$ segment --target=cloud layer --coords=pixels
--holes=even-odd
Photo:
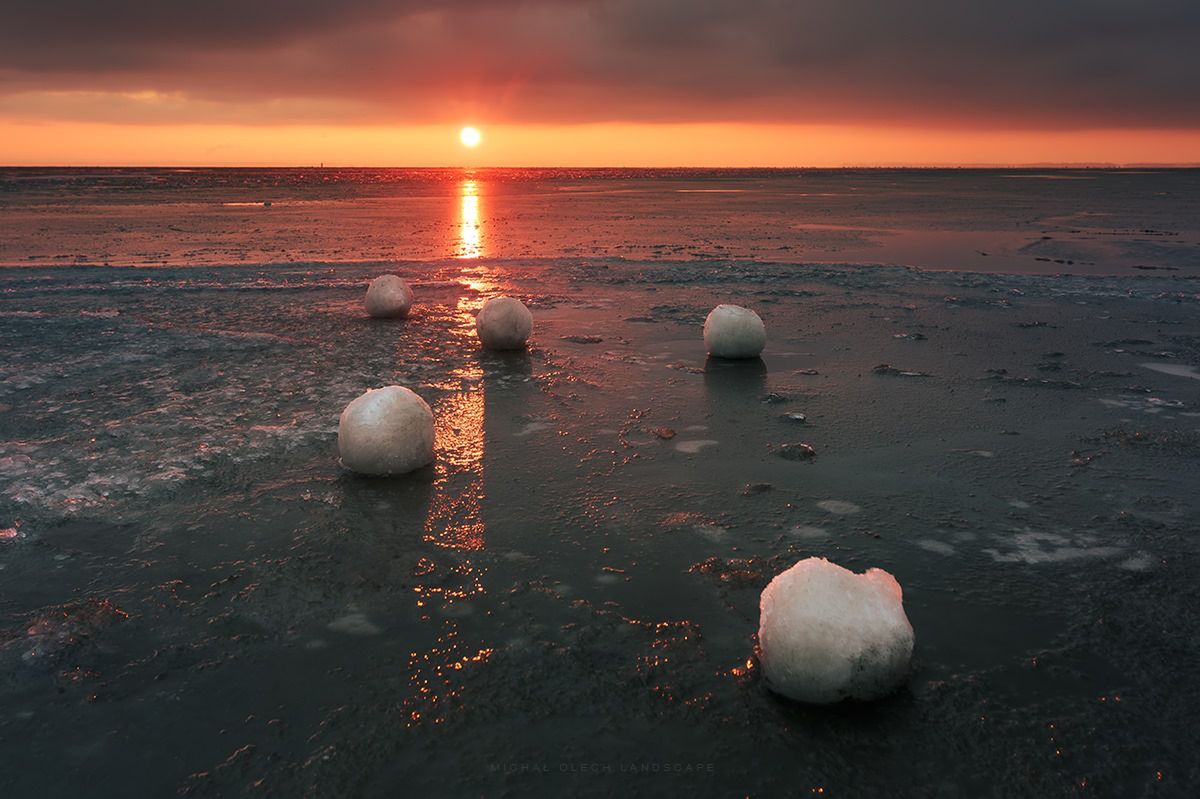
[[[272,121],[408,123],[474,118],[483,121],[556,122],[741,120],[812,123],[870,122],[1023,128],[1200,127],[1200,5],[1190,0],[976,0],[918,0],[907,4],[878,0],[528,0],[211,0],[206,3],[167,3],[160,0],[9,0],[0,31],[0,114],[140,121]]]

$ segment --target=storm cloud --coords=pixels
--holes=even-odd
[[[473,115],[481,119],[528,122],[709,121],[952,123],[1020,128],[1157,127],[1195,128],[1200,122],[1200,4],[1186,0],[1045,0],[884,2],[864,0],[377,0],[171,3],[136,0],[42,2],[7,0],[0,32],[0,113],[107,115],[172,122],[203,114],[207,118],[339,122],[425,122]],[[116,103],[94,99],[114,93],[133,97]],[[40,101],[36,97],[76,97],[72,103]]]

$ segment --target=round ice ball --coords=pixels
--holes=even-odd
[[[403,317],[407,315],[413,302],[413,295],[408,283],[397,275],[387,274],[374,279],[370,284],[365,297],[365,306],[369,316],[378,318],[395,317]]]
[[[531,313],[523,303],[511,297],[501,296],[488,300],[478,314],[476,321],[477,334],[484,347],[493,350],[510,350],[523,349],[532,330],[533,321]]]
[[[868,701],[889,694],[905,681],[909,671],[915,635],[903,608],[901,587],[891,573],[874,567],[859,575],[825,559],[810,556],[775,577],[761,594],[759,637],[762,664],[767,685],[773,691],[796,701],[825,705],[849,698]]]
[[[432,411],[424,400],[407,388],[394,385],[368,391],[348,404],[340,417],[338,433],[339,453],[343,463],[355,472],[370,475],[390,475],[406,473],[427,465],[434,460],[434,421]]]
[[[732,359],[753,358],[760,355],[766,345],[766,334],[765,327],[761,319],[755,311],[735,305],[722,304],[715,307],[707,316],[704,326],[704,341],[709,354],[715,357]]]

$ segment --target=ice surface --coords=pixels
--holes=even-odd
[[[115,794],[445,795],[642,793],[912,795],[1074,795],[1144,796],[1197,785],[1200,544],[1196,538],[1200,381],[1141,368],[1139,363],[1200,364],[1194,279],[1200,172],[1137,176],[1090,169],[1091,181],[1013,181],[985,172],[898,172],[532,176],[477,174],[482,259],[458,259],[462,172],[406,179],[384,171],[353,191],[337,172],[65,173],[53,197],[36,175],[4,184],[0,258],[27,266],[0,270],[0,527],[0,574],[0,793],[75,796],[98,784]],[[774,575],[806,556],[826,556],[857,572],[875,563],[903,577],[905,612],[921,633],[914,675],[897,700],[814,712],[774,697],[753,654],[759,596]],[[337,414],[366,389],[387,383],[416,389],[436,413],[438,459],[402,480],[359,480],[337,462]],[[771,323],[771,345],[752,369],[710,370],[698,327],[723,297],[759,310]],[[514,356],[480,349],[473,311],[497,293],[520,297],[538,314],[539,345]],[[366,283],[390,270],[409,276],[421,300],[402,325],[373,323],[361,309]],[[621,775],[620,763],[711,761],[712,772]],[[772,446],[804,438],[822,454],[802,467],[772,455]],[[326,626],[357,611],[380,631],[361,639]],[[1173,254],[1136,244],[1140,230],[1170,226]],[[492,763],[543,763],[550,773],[496,775]],[[273,207],[222,208],[208,199],[253,201],[258,193],[278,199]],[[708,185],[747,187],[738,197],[673,192]],[[871,374],[883,362],[931,375],[920,379]],[[67,266],[81,255],[145,268]],[[690,456],[673,446],[694,439],[721,441]],[[559,771],[583,757],[613,772]],[[1094,264],[1037,261],[1095,252]],[[817,505],[834,499],[860,511],[839,515]],[[90,614],[106,599],[129,616]],[[185,197],[144,182],[186,183]],[[579,333],[604,339],[596,346],[562,339]],[[973,247],[1002,247],[1009,255],[975,256]]]
[[[907,678],[914,644],[913,630],[904,611],[901,588],[892,575],[876,567],[858,575],[823,558],[806,558],[775,577],[761,594],[759,640],[765,679],[772,690],[791,699],[814,704],[828,704],[847,699],[875,700],[894,691]]]

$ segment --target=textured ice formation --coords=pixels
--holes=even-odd
[[[476,319],[476,326],[478,337],[485,348],[495,350],[514,350],[524,348],[532,329],[532,315],[523,303],[513,297],[494,297],[484,304]]]
[[[365,307],[370,316],[380,318],[407,316],[413,301],[413,295],[408,283],[396,275],[388,274],[374,279],[370,284],[365,297]]]
[[[903,608],[901,587],[892,575],[876,567],[858,575],[823,558],[806,558],[775,577],[761,594],[759,637],[765,679],[771,690],[791,699],[814,704],[830,704],[849,698],[869,701],[886,695],[903,683],[909,671],[914,641],[913,631]]]
[[[766,333],[764,324],[758,314],[752,310],[734,305],[720,304],[710,312],[705,320],[703,336],[708,353],[714,357],[732,359],[756,358],[760,355],[766,345]]]
[[[409,389],[399,386],[389,386],[369,391],[349,403],[340,417],[338,436],[339,453],[344,464],[355,472],[371,475],[389,475],[409,472],[429,464],[433,460],[434,422],[431,410],[424,400]]]

